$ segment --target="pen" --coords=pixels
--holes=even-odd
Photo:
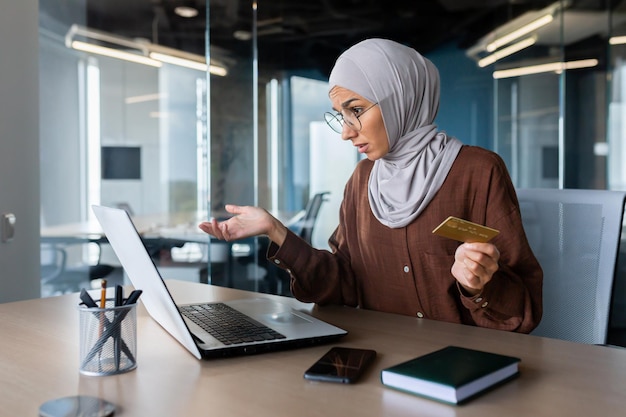
[[[124,305],[126,305],[136,303],[142,292],[142,290],[133,290],[129,296],[124,303]]]
[[[123,290],[122,286],[118,284],[115,289],[115,306],[117,307],[122,305],[123,303]]]
[[[101,290],[100,305],[100,309],[105,309],[106,305],[106,288],[107,282],[104,278],[101,281]],[[100,311],[99,337],[102,338],[104,330],[104,323],[106,316],[104,311]],[[99,353],[99,358],[98,362],[100,366],[102,365],[100,359],[101,349]]]
[[[92,308],[96,308],[98,307],[94,300],[93,299],[85,289],[86,288],[82,288],[80,293],[80,297],[81,301],[85,304],[86,307]]]
[[[119,370],[120,364],[121,354],[120,350],[121,334],[121,329],[118,327],[115,332],[113,339],[114,343],[114,358],[117,370]],[[115,299],[114,303],[115,307],[122,306],[123,300],[123,289],[121,285],[117,284],[115,288]]]

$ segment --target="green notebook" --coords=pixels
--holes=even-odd
[[[385,369],[381,370],[381,380],[383,384],[389,387],[451,404],[459,404],[493,387],[518,375],[519,358],[454,346],[449,346],[440,350],[413,359]]]

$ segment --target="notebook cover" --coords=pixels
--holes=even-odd
[[[519,358],[454,346],[449,346],[442,349],[410,360],[382,370],[381,377],[383,384],[405,391],[446,402],[456,403],[458,401],[448,401],[439,397],[435,392],[422,387],[417,389],[411,384],[410,380],[392,385],[385,383],[391,373],[430,383],[444,386],[456,390],[483,377],[511,366],[515,365],[515,373],[504,378],[496,378],[485,386],[468,396],[460,399],[459,403],[470,399],[489,388],[514,377],[518,374],[516,365],[520,362]]]

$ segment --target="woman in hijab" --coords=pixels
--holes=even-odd
[[[226,210],[235,216],[223,222],[212,221],[199,224],[202,230],[220,239],[233,240],[256,235],[267,235],[271,241],[267,257],[290,273],[292,294],[300,301],[322,304],[338,304],[470,325],[527,333],[538,325],[542,314],[542,271],[529,246],[522,225],[516,194],[505,165],[496,153],[474,146],[468,146],[438,130],[434,122],[439,106],[439,75],[434,65],[413,49],[389,40],[369,39],[354,45],[339,57],[331,73],[329,95],[335,114],[326,115],[327,123],[368,158],[360,161],[345,188],[338,226],[328,241],[332,251],[314,249],[263,209],[256,207],[227,205]],[[488,243],[462,243],[431,233],[449,215],[498,229],[500,233]]]

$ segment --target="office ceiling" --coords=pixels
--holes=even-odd
[[[373,36],[390,38],[414,47],[425,54],[443,44],[452,43],[463,49],[499,25],[529,10],[540,9],[555,1],[535,0],[258,0],[257,22],[259,65],[294,70],[315,68],[327,73],[338,54],[357,41]],[[206,0],[87,0],[87,23],[89,27],[132,38],[145,38],[153,42],[195,53],[205,54]],[[236,60],[251,55],[251,41],[245,40],[252,30],[253,9],[251,0],[209,0],[210,31],[211,43],[215,50]],[[175,15],[174,8],[183,5],[194,6],[199,12],[198,17],[186,18]]]

